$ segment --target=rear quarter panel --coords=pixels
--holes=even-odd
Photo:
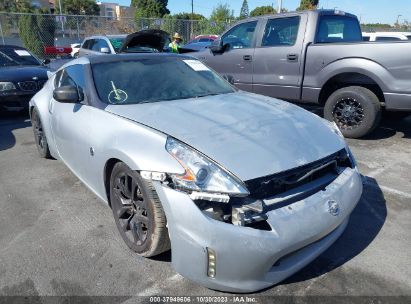
[[[394,93],[411,94],[411,42],[364,42],[362,43],[351,43],[343,44],[339,43],[331,44],[316,44],[308,46],[304,82],[302,87],[320,89],[330,78],[339,74],[348,72],[353,73],[357,72],[370,77],[378,84],[385,93]]]

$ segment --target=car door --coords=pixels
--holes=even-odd
[[[231,75],[234,79],[234,83],[238,88],[249,91],[252,91],[253,73],[253,60],[255,41],[255,36],[257,25],[257,21],[251,21],[238,24],[225,33],[221,38],[221,42],[225,49],[223,53],[214,53],[210,51],[207,51],[198,58],[222,75]]]
[[[83,102],[74,104],[70,103],[61,103],[52,98],[49,108],[53,138],[60,157],[67,166],[81,179],[87,183],[91,178],[90,167],[92,164],[90,158],[90,150],[92,138],[90,131],[92,126],[93,108],[87,105],[87,95],[85,94]],[[85,92],[85,71],[83,65],[72,65],[67,67],[56,75],[55,84],[55,88],[63,86],[72,85],[76,86],[80,92]]]
[[[79,51],[79,57],[84,56],[85,56],[89,55],[90,51],[90,46],[94,43],[94,39],[86,39],[81,46],[80,50]]]
[[[304,31],[307,20],[306,15],[297,15],[284,18],[280,17],[266,19],[254,52],[253,69],[253,92],[273,97],[294,100],[299,100],[303,63],[302,65],[304,38],[305,34]]]

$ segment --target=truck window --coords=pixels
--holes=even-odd
[[[354,18],[346,16],[334,15],[324,15],[320,17],[319,26],[317,32],[316,43],[325,43],[348,42],[357,42],[362,41],[362,33],[359,24],[358,20]]]
[[[370,37],[368,36],[363,36],[363,41],[370,41]]]
[[[249,22],[240,24],[234,27],[227,32],[223,35],[222,40],[223,45],[228,45],[228,49],[237,49],[248,48],[252,47],[252,43],[255,31],[257,25],[257,21],[252,21],[254,22]]]
[[[400,41],[402,40],[398,37],[386,36],[377,36],[375,40],[378,41]]]
[[[299,27],[300,19],[299,15],[294,17],[270,19],[267,22],[261,46],[263,47],[282,46],[291,46],[295,44],[297,37]]]

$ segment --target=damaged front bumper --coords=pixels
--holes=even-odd
[[[332,183],[322,190],[304,199],[266,213],[266,221],[272,227],[270,231],[232,225],[212,219],[204,214],[187,194],[170,188],[158,181],[153,182],[168,219],[168,226],[172,247],[172,264],[176,271],[187,278],[212,289],[234,292],[251,292],[263,289],[281,281],[298,271],[313,260],[329,247],[342,233],[347,225],[349,216],[359,200],[362,192],[362,183],[360,175],[356,169],[346,168]],[[209,263],[209,249],[215,254],[215,276],[210,278],[208,271]],[[337,204],[338,212],[331,208],[330,201]]]

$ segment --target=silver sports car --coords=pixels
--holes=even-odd
[[[166,54],[126,54],[81,58],[71,61],[52,75],[42,90],[31,100],[30,110],[36,143],[41,156],[55,158],[64,162],[83,183],[112,208],[115,221],[121,236],[129,247],[139,255],[150,257],[172,249],[172,266],[182,275],[212,289],[235,292],[251,292],[271,286],[301,269],[324,251],[342,234],[362,192],[362,182],[353,157],[338,129],[335,125],[291,104],[267,97],[239,91],[199,61],[187,56]]]

